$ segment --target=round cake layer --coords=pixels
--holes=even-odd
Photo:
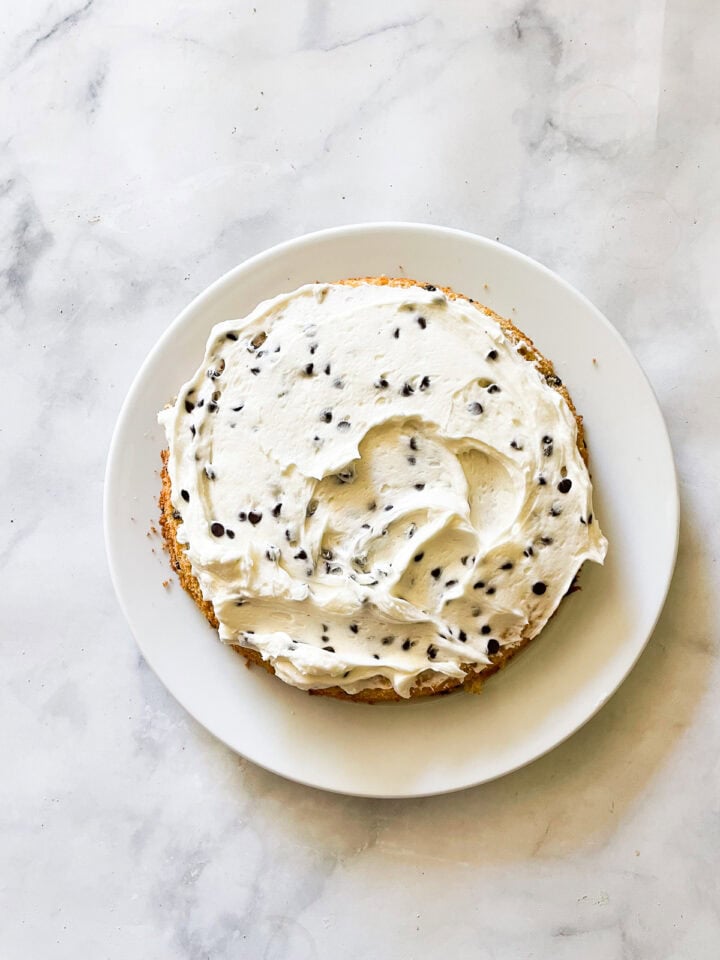
[[[607,545],[594,519],[582,438],[568,397],[549,365],[511,324],[452,292],[401,280],[310,285],[262,304],[246,319],[218,324],[211,333],[202,366],[160,417],[168,436],[167,487],[171,491],[172,520],[166,526],[190,567],[200,602],[210,606],[222,640],[240,646],[292,685],[372,700],[446,690],[488,672],[544,627],[586,559],[602,561]]]

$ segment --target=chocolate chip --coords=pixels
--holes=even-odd
[[[425,487],[425,483],[416,483],[415,485],[414,483],[414,488],[419,491],[422,491]]]
[[[491,586],[486,590],[486,594],[489,595],[494,595],[496,591],[496,588]]]
[[[427,320],[423,317],[421,316],[417,318],[417,321],[421,329],[425,329],[427,326]]]
[[[429,376],[426,375],[422,377],[418,388],[422,391],[424,391],[429,388],[431,382]]]
[[[473,585],[473,589],[483,589],[485,586],[485,582],[483,581],[478,581]]]
[[[530,557],[534,555],[534,551],[532,546],[528,546],[524,551],[524,556],[526,557]]]
[[[547,482],[545,478],[541,475],[537,478],[538,485],[542,486],[546,485]]]
[[[424,552],[421,552],[416,555],[413,558],[416,563],[421,561],[422,560],[424,556]]]
[[[185,408],[187,413],[191,413],[194,409],[195,406],[194,403],[189,400],[185,400]]]
[[[400,338],[399,337],[400,332],[399,328],[395,328],[395,329],[393,332],[393,337],[396,339]]]
[[[232,332],[228,332],[227,334],[226,332],[226,339],[233,341],[237,341],[238,337],[236,333]]]
[[[411,465],[416,465],[417,461],[415,457],[413,456],[408,456],[407,458],[407,462]]]
[[[491,384],[487,389],[488,394],[493,394],[501,392],[501,388],[496,384]]]
[[[334,647],[330,645],[323,646],[322,650],[329,652],[334,653],[335,651]]]
[[[374,387],[377,389],[384,389],[389,386],[389,382],[385,378],[381,378],[374,382]]]
[[[493,361],[497,359],[498,357],[498,351],[494,349],[492,349],[487,355],[487,360]]]
[[[405,397],[409,396],[414,393],[414,387],[410,383],[406,382],[403,386],[401,390],[401,394]]]
[[[438,653],[438,649],[435,645],[431,644],[427,647],[427,655],[428,659],[432,660],[436,659]]]
[[[417,439],[416,437],[411,437],[409,441],[409,445],[411,450],[416,451],[418,450]]]
[[[562,512],[562,508],[558,505],[553,505],[549,512],[550,516],[555,517],[559,516]]]
[[[218,522],[213,522],[210,528],[213,535],[217,537],[220,537],[224,535],[225,531],[224,525]]]
[[[333,417],[332,411],[330,409],[326,409],[321,412],[320,417],[321,420],[326,423],[330,423],[332,421]]]
[[[210,401],[209,403],[208,401],[207,407],[208,411],[212,413],[216,412],[218,408],[218,404],[214,401]]]
[[[189,492],[187,490],[183,489],[181,491],[181,498],[187,502],[189,502],[190,498]]]
[[[541,537],[541,543],[544,545],[551,545],[553,542],[553,538],[548,536],[545,536]]]
[[[402,649],[406,651],[409,650],[411,646],[411,642],[409,638],[408,638],[403,641],[402,645]]]
[[[243,409],[244,405],[245,404],[240,404],[239,406],[233,407],[231,408],[233,412],[239,412]]]
[[[314,343],[310,345],[309,349],[310,355],[314,355],[318,347],[318,343]]]
[[[558,491],[564,494],[568,493],[572,487],[572,480],[569,478],[564,478],[558,483],[557,487]]]
[[[380,658],[379,654],[375,653],[373,655],[373,659],[380,660]]]
[[[304,372],[306,376],[312,376],[313,374],[314,368],[314,364],[311,362],[304,367]]]
[[[190,431],[192,436],[195,437],[196,433],[196,429],[194,425],[191,425],[190,427]]]
[[[253,525],[257,525],[261,521],[262,517],[262,513],[253,511],[248,512],[248,518],[249,522]]]
[[[465,643],[467,640],[467,636],[465,631],[461,629],[459,632],[458,637],[459,641]]]
[[[479,415],[483,413],[483,407],[479,402],[475,401],[467,404],[467,410],[470,414],[475,415]]]
[[[324,371],[325,375],[330,375],[331,373],[331,366],[329,363],[324,367]]]
[[[252,367],[254,368],[250,368],[250,372],[254,375],[257,376],[260,372],[260,368],[258,367]]]
[[[347,420],[340,420],[337,425],[337,429],[342,432],[347,432],[350,428],[350,422]]]
[[[482,626],[481,631],[480,631],[482,635],[489,635],[491,632],[491,628],[489,624],[486,624]]]
[[[510,444],[511,448],[521,451],[523,449],[523,445],[514,439]]]
[[[431,576],[435,579],[439,579],[440,576],[442,572],[442,570],[440,567],[436,567],[431,570]]]
[[[492,655],[497,654],[500,648],[500,645],[497,639],[491,638],[487,644],[487,650],[488,654]]]
[[[282,503],[280,502],[273,507],[272,513],[273,517],[278,518],[280,515],[282,507]]]
[[[238,519],[242,522],[243,522],[247,520],[247,513],[244,511],[242,511],[238,513]]]
[[[450,588],[456,585],[457,585],[458,581],[457,579],[451,579],[446,582],[445,585],[446,588]]]
[[[543,582],[536,582],[532,588],[534,594],[539,596],[544,594],[546,591],[546,584]]]
[[[391,645],[394,641],[395,637],[392,635],[390,635],[383,638],[382,639],[382,644],[388,646],[386,645]]]
[[[587,520],[588,525],[591,525],[593,521],[593,515],[591,512],[588,517],[588,522]]]
[[[307,559],[307,555],[306,551],[303,549],[296,554],[295,553],[294,559],[303,560]]]
[[[230,539],[234,539],[235,535],[234,531],[230,529],[226,529],[225,533],[228,538]]]
[[[386,511],[390,511],[394,508],[392,504],[389,504],[384,507],[385,512]]]
[[[504,563],[501,567],[502,570],[511,570],[513,567],[513,563],[508,561],[508,562]]]
[[[333,383],[333,387],[337,389],[343,389],[344,387],[344,383],[342,379],[336,379]]]
[[[351,623],[349,627],[350,631],[356,634],[358,633],[359,627],[357,623]]]

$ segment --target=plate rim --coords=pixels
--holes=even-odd
[[[536,761],[561,745],[588,723],[617,692],[634,668],[649,643],[665,606],[676,565],[680,530],[680,500],[677,468],[667,424],[655,390],[644,369],[621,333],[581,291],[542,263],[504,243],[466,230],[416,221],[388,220],[359,222],[326,228],[295,236],[262,250],[232,267],[197,294],[169,323],[149,351],[133,377],[116,418],[108,450],[103,483],[103,534],[107,561],[115,596],[138,649],[163,687],[197,723],[234,753],[272,773],[304,786],[340,795],[376,799],[408,799],[443,795],[482,785],[508,775]],[[665,522],[672,525],[673,540],[655,614],[645,637],[611,689],[591,705],[591,709],[557,739],[503,770],[462,783],[452,783],[437,789],[417,791],[412,789],[397,793],[350,790],[289,773],[264,760],[240,751],[219,732],[207,725],[165,681],[152,653],[148,653],[134,628],[114,554],[111,512],[117,473],[117,463],[122,450],[121,438],[131,413],[134,397],[140,383],[177,328],[241,275],[313,241],[352,237],[369,231],[389,233],[396,231],[419,232],[438,240],[449,237],[492,249],[499,248],[502,254],[543,275],[577,299],[605,329],[635,367],[648,390],[658,416],[658,439],[666,446],[671,514]]]

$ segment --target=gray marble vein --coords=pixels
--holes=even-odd
[[[179,960],[462,957],[609,960],[714,960],[720,952],[720,712],[717,707],[719,625],[720,348],[719,6],[709,0],[568,3],[563,0],[392,0],[228,3],[7,1],[0,45],[0,532],[0,730],[0,954],[4,960],[97,958]],[[583,290],[626,336],[652,382],[670,428],[680,479],[683,516],[677,571],[663,615],[644,656],[615,697],[583,730],[538,763],[487,786],[440,799],[377,802],[326,795],[284,781],[229,753],[184,713],[142,662],[115,601],[105,562],[101,520],[103,471],[112,427],[134,372],[161,332],[191,298],[229,267],[275,242],[320,227],[371,219],[411,219],[451,225],[500,239],[541,260]]]

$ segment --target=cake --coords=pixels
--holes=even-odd
[[[370,702],[443,694],[461,688],[472,691],[542,631],[571,587],[585,560],[602,563],[608,546],[595,517],[582,421],[550,361],[511,322],[452,290],[410,280],[381,277],[311,284],[258,305],[245,319],[224,321],[212,328],[202,364],[159,417],[168,441],[162,455],[161,526],[170,557],[181,583],[224,642],[283,681],[314,694]]]

